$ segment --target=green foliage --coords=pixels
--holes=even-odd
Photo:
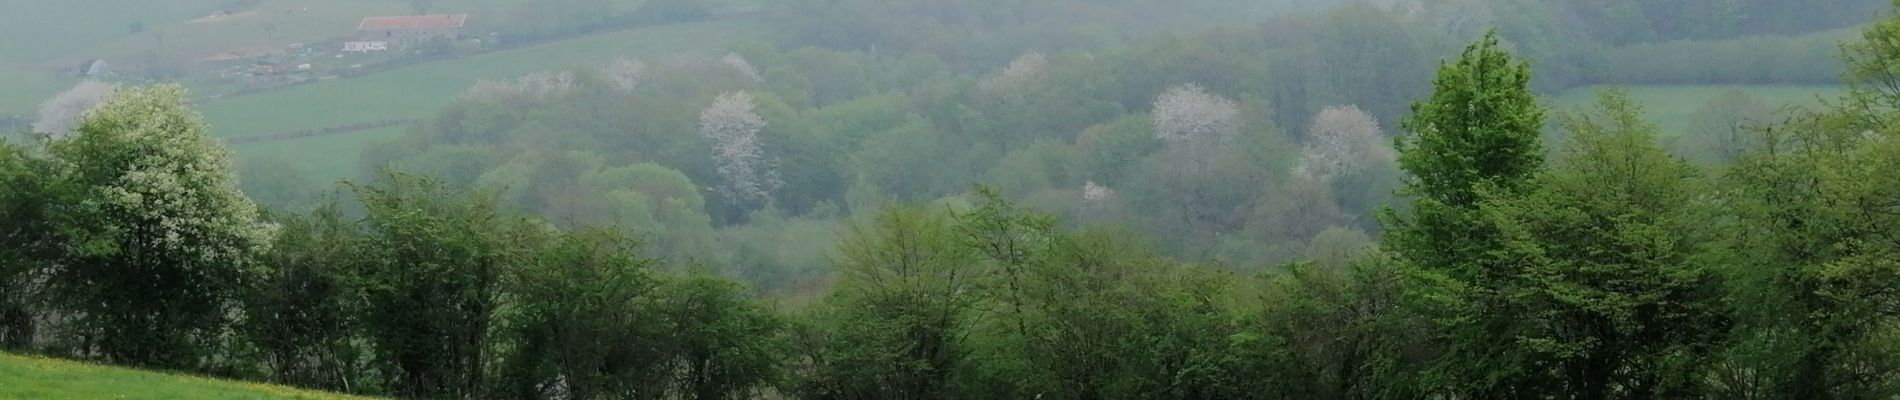
[[[239,186],[243,193],[257,202],[259,206],[269,210],[302,211],[312,207],[311,201],[319,195],[322,186],[304,170],[293,164],[286,164],[274,159],[251,158],[237,164],[237,174],[240,178]]]
[[[1267,51],[1271,88],[1265,91],[1275,109],[1275,120],[1288,127],[1304,127],[1311,123],[1310,117],[1323,107],[1341,104],[1357,104],[1390,126],[1408,112],[1408,102],[1428,93],[1433,68],[1428,60],[1456,50],[1455,39],[1447,37],[1447,33],[1406,18],[1398,13],[1363,3],[1349,3],[1312,18],[1291,18],[1261,29],[1273,51]]]
[[[282,228],[271,251],[262,258],[266,273],[247,292],[243,299],[246,317],[240,330],[258,350],[273,382],[343,391],[360,390],[367,379],[368,357],[355,343],[361,336],[360,317],[366,309],[360,291],[363,280],[355,266],[362,255],[354,253],[359,235],[358,227],[343,219],[336,204],[329,204],[307,215],[289,215],[276,218]]]
[[[365,281],[362,294],[369,304],[362,317],[380,369],[388,377],[391,393],[412,397],[471,396],[486,387],[484,367],[497,311],[501,308],[506,276],[530,264],[532,256],[521,243],[540,241],[544,228],[499,211],[493,196],[478,192],[455,191],[436,180],[393,174],[378,184],[356,188],[365,208],[361,243],[354,249],[362,263],[357,266]]]
[[[1543,112],[1529,88],[1529,66],[1499,47],[1499,39],[1494,32],[1468,47],[1455,63],[1442,66],[1433,82],[1434,90],[1429,100],[1414,104],[1413,113],[1402,125],[1411,135],[1400,141],[1400,167],[1408,173],[1407,187],[1410,194],[1454,208],[1469,208],[1479,201],[1478,191],[1491,189],[1513,192],[1541,167],[1543,150],[1537,139],[1543,124]]]
[[[600,158],[589,153],[570,152],[563,157],[548,157],[538,154],[528,154],[483,175],[476,183],[481,187],[504,188],[502,204],[519,209],[531,210],[562,227],[593,226],[615,226],[634,236],[643,237],[662,259],[680,262],[708,253],[712,239],[712,230],[698,186],[678,171],[646,162],[618,168],[605,168]]]
[[[1515,317],[1491,313],[1505,296],[1498,295],[1515,272],[1499,251],[1507,248],[1501,229],[1485,222],[1479,206],[1490,196],[1507,199],[1523,191],[1542,165],[1543,150],[1538,141],[1543,113],[1530,92],[1528,67],[1500,48],[1494,32],[1467,48],[1458,62],[1441,67],[1431,99],[1414,105],[1414,115],[1402,124],[1412,135],[1399,139],[1399,165],[1407,174],[1403,193],[1416,197],[1409,220],[1390,215],[1386,245],[1404,262],[1427,276],[1442,277],[1447,284],[1434,311],[1449,314],[1433,316],[1446,320],[1447,354],[1457,354],[1436,365],[1432,390],[1467,394],[1479,397],[1513,397],[1540,389],[1519,386],[1512,379],[1535,372],[1519,370],[1528,364],[1512,364],[1509,351],[1514,334],[1497,326]]]
[[[1695,377],[1710,344],[1723,333],[1724,322],[1715,303],[1715,285],[1707,268],[1699,264],[1699,244],[1707,241],[1707,233],[1699,228],[1693,169],[1656,145],[1656,127],[1640,119],[1641,111],[1620,92],[1603,93],[1598,111],[1561,116],[1559,125],[1570,133],[1570,141],[1550,171],[1535,178],[1531,190],[1518,197],[1489,198],[1481,207],[1486,221],[1503,235],[1493,281],[1479,281],[1482,306],[1512,311],[1514,318],[1483,318],[1479,328],[1510,343],[1483,354],[1499,386],[1523,393],[1571,393],[1581,398],[1629,398],[1676,397],[1700,392]]]
[[[1323,1],[973,1],[802,0],[762,5],[764,17],[662,29],[698,48],[759,26],[774,37],[727,50],[598,65],[618,33],[302,86],[215,103],[241,135],[323,123],[339,113],[282,113],[302,95],[352,102],[342,114],[388,118],[446,104],[435,116],[364,152],[353,201],[318,199],[309,175],[268,155],[252,155],[242,189],[279,213],[273,233],[230,177],[228,162],[174,88],[134,90],[90,116],[77,136],[41,147],[0,144],[0,346],[363,393],[442,398],[1245,399],[1296,398],[1890,398],[1900,391],[1900,325],[1894,325],[1900,244],[1891,239],[1899,164],[1894,21],[1878,22],[1847,48],[1849,97],[1821,115],[1777,110],[1735,94],[1665,113],[1689,127],[1653,126],[1627,94],[1606,93],[1594,109],[1546,120],[1531,89],[1614,82],[1824,82],[1833,64],[1812,61],[1839,27],[1865,18],[1866,4],[1795,4],[1773,0],[1605,1],[1584,5],[1523,0],[1431,0],[1338,5]],[[747,10],[748,4],[563,0],[504,8],[488,27],[510,42]],[[708,102],[738,91],[757,98],[741,117],[757,134],[698,136]],[[738,152],[784,180],[743,198],[705,191],[741,180],[727,167]],[[1433,71],[1428,61],[1493,25],[1497,29]],[[1380,124],[1403,127],[1396,161],[1385,152]],[[1664,152],[1659,136],[1708,166],[1701,170]],[[558,65],[570,70],[466,85]],[[1366,216],[1385,208],[1383,227]]]
[[[1475,211],[1486,193],[1508,196],[1519,191],[1541,166],[1544,151],[1538,141],[1544,113],[1529,90],[1528,66],[1501,49],[1495,33],[1469,46],[1457,62],[1443,66],[1434,82],[1435,90],[1430,99],[1414,105],[1414,114],[1402,124],[1411,133],[1398,141],[1400,168],[1407,173],[1403,194],[1416,196],[1413,214],[1408,221],[1390,217],[1388,245],[1411,265],[1443,273],[1456,280],[1480,286],[1491,275],[1488,251],[1496,248],[1496,232],[1479,225]]]
[[[1892,177],[1880,172],[1900,157],[1889,130],[1862,131],[1860,123],[1880,118],[1853,104],[1832,115],[1781,128],[1762,131],[1758,145],[1727,170],[1725,205],[1735,211],[1736,223],[1723,238],[1731,284],[1727,297],[1736,304],[1738,324],[1737,342],[1723,371],[1724,393],[1755,393],[1773,397],[1870,398],[1890,396],[1898,390],[1887,376],[1900,369],[1886,350],[1892,345],[1891,296],[1881,288],[1892,284],[1895,271],[1891,256],[1896,245],[1882,232],[1895,221],[1885,204],[1897,190]]]
[[[1876,22],[1862,30],[1860,40],[1847,42],[1842,45],[1842,60],[1845,64],[1845,70],[1842,76],[1848,88],[1845,105],[1852,111],[1845,115],[1867,129],[1885,129],[1894,120],[1893,114],[1900,111],[1900,18],[1889,17]],[[1900,3],[1896,3],[1896,8],[1900,8]]]
[[[1689,159],[1709,164],[1725,163],[1732,161],[1751,147],[1753,131],[1780,121],[1775,120],[1777,113],[1761,100],[1741,91],[1729,91],[1709,101],[1694,113],[1695,128],[1679,137],[1675,144],[1675,152]]]
[[[39,330],[36,313],[46,305],[41,302],[40,285],[34,283],[34,272],[58,247],[49,215],[56,195],[52,191],[54,167],[45,160],[31,156],[28,149],[0,139],[0,221],[8,221],[0,226],[0,349],[24,349],[30,346]]]
[[[928,121],[914,120],[891,130],[877,133],[863,142],[862,149],[851,156],[852,170],[857,172],[855,184],[894,200],[905,201],[921,201],[945,196],[973,183],[974,165],[985,165],[976,159],[986,156],[982,151],[959,153],[933,150],[957,145],[957,140]],[[854,203],[853,207],[870,207],[875,205]]]
[[[652,322],[660,320],[657,278],[650,272],[652,261],[638,258],[635,245],[609,231],[579,231],[561,235],[534,256],[533,265],[510,272],[507,285],[511,307],[503,312],[506,350],[496,393],[508,397],[534,398],[562,394],[578,399],[613,398],[659,398],[668,382],[668,352],[663,348],[674,331]]]
[[[663,287],[659,308],[668,334],[667,349],[672,357],[675,397],[698,399],[743,399],[760,397],[763,387],[778,381],[784,361],[785,348],[781,341],[782,320],[745,297],[745,287],[719,277],[704,275],[692,275],[677,279]]]
[[[1276,361],[1271,339],[1239,330],[1223,302],[1234,289],[1223,274],[1159,259],[1122,231],[1063,232],[1052,216],[1018,208],[989,188],[978,188],[978,204],[949,216],[914,208],[895,208],[878,215],[873,229],[857,229],[841,249],[846,270],[837,290],[814,309],[808,324],[795,331],[793,342],[807,366],[796,374],[797,393],[816,398],[893,398],[1035,397],[1052,398],[1252,398],[1270,386],[1291,383],[1261,377]]]
[[[1283,262],[1299,258],[1307,247],[1307,241],[1326,230],[1349,223],[1342,208],[1336,203],[1328,185],[1309,179],[1300,179],[1287,183],[1262,199],[1253,211],[1254,215],[1248,222],[1247,233],[1255,242],[1277,244],[1264,249],[1261,259]]]
[[[1281,379],[1272,389],[1282,397],[1363,399],[1423,397],[1426,392],[1417,382],[1439,347],[1432,342],[1435,332],[1430,320],[1418,313],[1417,299],[1408,286],[1417,284],[1395,260],[1384,254],[1356,251],[1344,264],[1300,263],[1287,265],[1285,272],[1267,277],[1243,323],[1263,337],[1284,338],[1275,348],[1282,353],[1276,363],[1263,366],[1264,370]]]
[[[1849,89],[1844,101],[1828,112],[1753,131],[1736,161],[1724,169],[1722,205],[1733,212],[1732,225],[1724,225],[1722,244],[1727,300],[1734,304],[1737,331],[1714,372],[1716,394],[1770,398],[1880,398],[1900,393],[1891,378],[1900,366],[1893,357],[1894,331],[1891,293],[1879,288],[1893,286],[1895,243],[1884,233],[1894,222],[1888,204],[1900,188],[1884,170],[1900,159],[1900,146],[1894,146],[1892,116],[1900,95],[1891,91],[1893,57],[1900,54],[1891,47],[1897,20],[1889,18],[1865,29],[1863,41],[1844,45]]]
[[[1138,115],[1130,115],[1088,128],[1080,133],[1075,140],[1075,151],[1080,153],[1077,157],[1077,172],[1080,177],[1094,182],[1111,183],[1128,181],[1141,159],[1160,149],[1164,142],[1153,137],[1151,122],[1148,118]]]
[[[1412,135],[1399,139],[1399,165],[1407,174],[1404,193],[1415,197],[1410,219],[1402,219],[1389,211],[1385,246],[1409,266],[1432,278],[1421,284],[1449,284],[1434,298],[1446,304],[1434,306],[1432,311],[1450,313],[1439,317],[1452,321],[1449,353],[1473,355],[1436,366],[1451,382],[1439,383],[1441,390],[1470,391],[1480,395],[1508,387],[1495,374],[1512,372],[1493,368],[1488,357],[1508,335],[1485,327],[1485,322],[1511,317],[1486,314],[1490,292],[1509,271],[1499,266],[1500,231],[1481,222],[1477,208],[1485,194],[1508,196],[1520,190],[1541,166],[1542,148],[1537,141],[1543,113],[1529,92],[1527,66],[1500,49],[1494,33],[1471,45],[1457,62],[1441,68],[1431,99],[1414,105],[1415,114],[1403,124]]]
[[[52,143],[47,152],[57,164],[56,174],[66,206],[49,218],[63,245],[52,261],[62,266],[45,279],[61,310],[72,313],[72,351],[130,365],[195,369],[212,361],[210,352],[228,327],[235,297],[257,275],[255,257],[268,249],[273,227],[258,220],[256,206],[239,191],[229,165],[228,152],[213,142],[199,114],[188,109],[183,88],[169,85],[121,90],[83,119],[76,135]]]
[[[733,269],[727,275],[744,282],[753,282],[752,288],[763,293],[799,296],[819,293],[830,278],[832,270],[831,250],[844,230],[843,224],[833,219],[838,209],[827,204],[805,216],[788,216],[776,209],[763,210],[749,216],[747,224],[721,230],[720,236],[726,245],[721,247],[724,253],[721,259]]]
[[[1115,232],[1084,232],[1071,236],[1050,238],[1031,267],[1023,295],[1026,306],[1016,314],[1027,321],[1027,330],[1013,338],[1024,346],[1013,350],[1036,370],[1049,374],[1055,386],[1044,397],[1065,398],[1204,398],[1248,395],[1256,377],[1229,364],[1261,361],[1228,359],[1230,347],[1241,347],[1251,343],[1235,343],[1237,333],[1217,300],[1228,295],[1228,282],[1218,273],[1181,266],[1145,254],[1144,246],[1128,242]]]
[[[799,341],[811,352],[796,391],[802,396],[848,399],[897,398],[927,399],[944,397],[951,376],[965,360],[968,353],[960,333],[966,328],[979,296],[976,287],[983,273],[972,264],[976,256],[958,245],[951,221],[942,215],[916,206],[888,208],[850,231],[839,245],[839,284],[821,307],[820,324],[803,333]]]

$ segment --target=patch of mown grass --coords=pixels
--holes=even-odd
[[[188,399],[267,400],[290,399],[321,400],[370,399],[365,397],[351,396],[251,382],[225,380],[97,365],[58,359],[0,353],[0,399]]]

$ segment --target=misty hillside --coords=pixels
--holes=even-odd
[[[1900,5],[1880,0],[964,0],[0,0],[0,351],[362,395],[404,398],[687,399],[1516,399],[1900,399],[1900,213],[1900,140]],[[44,374],[6,381],[30,394],[87,395]]]

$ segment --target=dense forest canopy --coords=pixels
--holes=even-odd
[[[753,7],[689,0],[655,0],[636,7],[605,0],[563,0],[486,25],[496,40],[549,41],[623,27],[751,17],[763,34],[726,48],[578,65],[476,83],[402,133],[366,147],[344,182],[319,182],[310,172],[264,158],[237,163],[181,84],[82,84],[47,101],[27,134],[0,141],[0,349],[403,398],[1218,399],[1637,398],[1868,399],[1900,397],[1900,213],[1900,140],[1900,2],[1743,0],[1550,2],[1526,0],[1010,1],[794,0]],[[1587,107],[1559,107],[1543,92],[1603,85],[1836,85],[1840,92],[1811,106],[1781,106],[1736,89],[1694,105],[1677,124],[1662,124],[1629,89],[1603,89]]]

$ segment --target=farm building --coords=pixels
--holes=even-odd
[[[467,19],[467,14],[441,14],[433,15],[366,17],[359,23],[359,36],[362,41],[378,41],[387,42],[394,46],[404,47],[439,39],[454,39],[459,35]]]

